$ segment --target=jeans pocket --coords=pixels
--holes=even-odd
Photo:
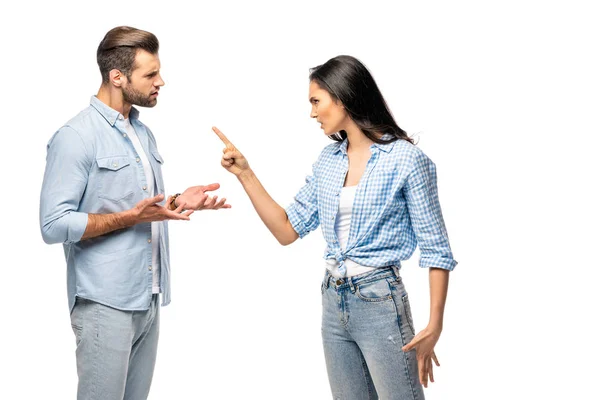
[[[408,295],[406,294],[402,296],[402,305],[404,312],[404,318],[413,336],[415,335],[415,331],[414,326]]]
[[[75,335],[76,340],[76,344],[78,347],[80,343],[82,338],[83,326],[76,325],[72,323],[72,325],[71,323],[72,329]]]
[[[89,302],[84,299],[77,297],[70,317],[71,321],[71,326],[76,338],[76,345],[78,346],[81,341],[83,333],[84,322],[84,318],[83,314],[88,305]]]
[[[392,299],[392,295],[390,287],[387,279],[380,279],[365,283],[361,283],[356,286],[356,296],[361,300],[367,302],[378,302],[390,300]]]

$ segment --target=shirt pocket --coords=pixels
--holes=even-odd
[[[114,202],[119,202],[133,195],[134,191],[134,181],[133,176],[135,171],[131,165],[131,162],[128,156],[110,156],[96,159],[98,167],[98,183],[97,187],[98,193],[98,197],[103,199],[110,200]]]
[[[398,171],[394,169],[389,170],[385,170],[373,171],[368,180],[367,197],[367,202],[373,206],[380,207],[390,205],[395,206],[399,204],[398,186],[399,178]]]

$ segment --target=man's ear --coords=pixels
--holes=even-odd
[[[125,81],[126,78],[119,69],[112,69],[109,74],[109,80],[112,84],[113,86],[117,87],[121,87]]]

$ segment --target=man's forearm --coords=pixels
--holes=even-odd
[[[88,222],[84,233],[81,239],[82,240],[88,239],[106,234],[113,231],[130,227],[136,224],[135,217],[130,209],[126,211],[107,214],[88,214]]]

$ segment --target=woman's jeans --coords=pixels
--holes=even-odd
[[[406,353],[402,351],[402,347],[410,342],[415,335],[408,297],[396,267],[386,267],[350,278],[336,279],[327,271],[321,288],[323,309],[322,324],[322,335],[327,368],[333,398],[343,400],[369,400],[373,399],[392,400],[424,400],[423,390],[418,377],[418,369],[415,350]]]

